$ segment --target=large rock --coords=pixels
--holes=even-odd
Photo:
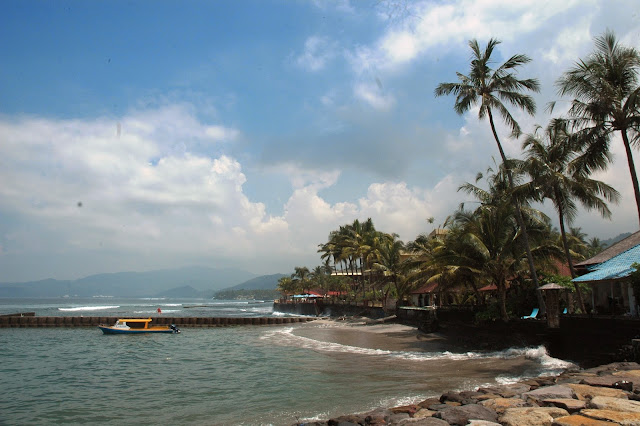
[[[591,386],[583,384],[568,384],[567,386],[571,388],[574,392],[576,396],[579,400],[589,400],[597,396],[604,396],[625,399],[627,399],[627,395],[624,391],[617,389],[608,388]]]
[[[498,415],[493,411],[487,408],[477,404],[470,404],[465,406],[451,407],[438,412],[433,416],[446,421],[451,425],[466,425],[471,420],[484,420],[494,422],[498,420]]]
[[[507,426],[551,426],[555,418],[567,416],[570,414],[565,410],[555,407],[524,407],[522,408],[515,408],[507,409],[503,415],[499,419],[500,423]]]
[[[640,402],[631,400],[601,396],[596,396],[591,400],[590,405],[594,408],[606,410],[635,413],[640,413]]]
[[[396,424],[400,425],[423,426],[449,426],[449,423],[443,420],[430,417],[425,418],[417,418],[412,418],[404,420]]]
[[[634,413],[600,409],[587,409],[582,411],[582,414],[591,418],[597,419],[610,422],[613,422],[623,425],[640,425],[640,413]],[[611,425],[611,423],[606,424]]]
[[[527,405],[525,401],[519,398],[497,398],[493,399],[490,399],[479,402],[479,404],[492,410],[499,414],[504,413],[508,408],[523,407]]]
[[[605,421],[590,418],[576,414],[572,415],[558,418],[553,422],[553,426],[612,426],[612,423]]]
[[[548,400],[544,400],[543,403],[548,406],[553,406],[567,410],[570,413],[574,413],[583,409],[586,408],[586,402],[581,400],[573,399],[550,399]]]
[[[554,385],[552,386],[544,387],[531,391],[522,394],[522,398],[526,400],[529,398],[535,401],[542,401],[546,399],[564,399],[575,398],[575,394],[572,388],[567,385]]]

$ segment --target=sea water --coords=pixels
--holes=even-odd
[[[98,328],[0,328],[0,381],[4,395],[0,400],[0,424],[178,424],[209,425],[264,424],[285,425],[413,402],[451,390],[471,389],[483,385],[512,382],[525,377],[559,373],[570,364],[548,357],[544,348],[514,348],[498,352],[465,352],[429,350],[429,345],[414,346],[408,338],[405,345],[386,345],[385,326],[376,326],[377,332],[343,323],[321,321],[293,325],[204,328],[184,328],[180,335],[103,335]],[[11,309],[55,312],[84,307],[74,301],[16,303],[14,299]],[[220,302],[216,309],[231,315],[254,315],[262,303],[233,304]],[[123,308],[125,302],[92,304],[99,307],[114,306],[99,315],[120,315],[107,311],[120,309],[126,315],[148,303],[138,300]],[[164,300],[165,308],[188,311],[188,316],[196,316],[178,300]],[[154,313],[159,301],[147,305],[149,315]],[[260,316],[273,314],[265,310]]]

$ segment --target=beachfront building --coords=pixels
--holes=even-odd
[[[629,277],[635,269],[632,265],[640,262],[640,231],[603,250],[599,254],[576,265],[576,270],[583,273],[572,281],[579,283],[588,283],[592,290],[591,305],[594,313],[617,315],[623,314],[638,315],[637,299],[632,287]]]

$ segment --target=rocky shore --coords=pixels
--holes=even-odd
[[[521,426],[564,426],[585,425],[589,426],[640,425],[640,364],[629,362],[620,362],[583,370],[568,371],[556,377],[541,377],[512,384],[478,388],[474,391],[448,392],[413,405],[390,408],[380,408],[370,412],[343,416],[323,421],[303,424],[316,426],[333,425],[345,426],[356,425],[423,425],[436,426],[459,425],[487,426],[492,425]]]

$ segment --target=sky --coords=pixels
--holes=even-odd
[[[369,0],[115,1],[60,1],[8,0],[0,3],[0,282],[77,278],[96,273],[151,270],[194,265],[239,268],[257,274],[291,273],[296,266],[314,267],[322,262],[316,248],[340,225],[371,218],[379,231],[397,233],[406,243],[442,224],[461,203],[473,201],[457,189],[494,165],[499,154],[487,121],[478,120],[477,107],[462,116],[453,112],[454,96],[434,98],[433,91],[440,82],[457,82],[456,72],[468,73],[470,54],[468,41],[475,38],[483,47],[491,37],[501,40],[493,56],[497,65],[515,54],[526,54],[533,60],[517,72],[520,78],[538,78],[541,85],[535,116],[510,109],[526,134],[566,111],[568,100],[559,98],[554,83],[573,64],[593,50],[593,38],[613,29],[622,44],[640,49],[640,8],[635,0],[462,0],[440,1]],[[604,239],[639,230],[626,158],[620,139],[612,141],[615,164],[594,177],[614,186],[622,195],[611,220],[602,219],[597,212],[580,210],[573,224],[592,237]],[[501,121],[497,127],[507,155],[521,158],[521,140],[512,139]],[[554,210],[546,204],[539,206],[558,226]],[[546,107],[552,101],[558,101],[552,116]]]

